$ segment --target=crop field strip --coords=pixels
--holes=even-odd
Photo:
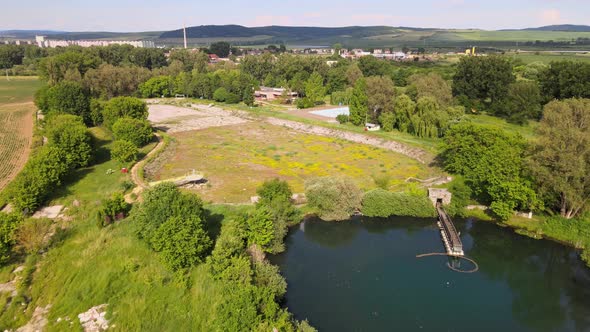
[[[33,115],[36,109],[32,101],[34,93],[42,84],[36,77],[11,77],[10,80],[0,80],[0,191],[4,189],[9,182],[15,177],[22,168],[28,159],[33,130]]]
[[[27,152],[30,145],[31,135],[26,133],[31,129],[27,122],[31,120],[26,118],[31,116],[31,112],[27,108],[20,106],[19,110],[13,111],[10,110],[11,107],[5,108],[0,108],[0,190],[4,188],[8,183],[20,170],[26,161],[28,154]]]

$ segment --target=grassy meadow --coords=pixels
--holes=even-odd
[[[36,307],[50,306],[46,331],[77,331],[82,330],[77,315],[94,306],[107,303],[107,318],[110,322],[109,331],[207,331],[214,316],[214,309],[227,298],[226,291],[218,282],[212,279],[202,264],[184,274],[171,272],[160,260],[160,256],[153,252],[145,243],[136,237],[134,225],[127,219],[105,228],[98,228],[95,215],[101,200],[107,198],[114,192],[123,190],[123,184],[130,179],[128,174],[124,174],[119,171],[124,165],[108,159],[112,138],[110,133],[101,128],[92,128],[91,132],[98,144],[99,152],[95,165],[75,171],[56,192],[50,204],[66,204],[68,219],[56,222],[59,227],[53,238],[51,248],[45,254],[28,256],[25,262],[15,261],[0,269],[0,282],[6,282],[14,278],[13,268],[23,263],[28,276],[17,287],[19,293],[11,304],[7,303],[8,293],[0,293],[0,328],[13,329],[28,323]],[[214,206],[209,208],[209,230],[218,233],[220,221],[247,210],[251,207]],[[142,156],[154,147],[153,143],[141,149]],[[78,208],[72,204],[75,199],[79,202]]]
[[[400,154],[369,146],[332,138],[303,134],[268,124],[251,122],[243,125],[212,128],[204,130],[174,134],[177,142],[172,157],[162,163],[160,170],[149,180],[161,180],[184,175],[194,169],[204,174],[209,183],[197,191],[205,200],[217,203],[234,203],[249,202],[250,197],[256,195],[256,189],[263,181],[277,177],[287,180],[295,192],[303,192],[305,180],[314,177],[333,175],[347,176],[353,178],[361,188],[367,190],[377,187],[376,182],[385,179],[389,180],[390,189],[398,191],[409,189],[405,180],[410,177],[425,178],[441,175],[439,171]]]

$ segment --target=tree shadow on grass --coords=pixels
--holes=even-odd
[[[217,214],[207,209],[204,209],[204,215],[206,222],[207,230],[209,235],[211,239],[215,242],[219,235],[220,235],[222,222],[225,218],[225,216],[221,214]]]

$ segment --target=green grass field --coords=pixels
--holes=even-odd
[[[33,96],[36,90],[40,88],[43,84],[37,77],[9,77],[9,81],[4,77],[0,77],[0,111],[3,105],[8,104],[30,102],[33,100]]]
[[[376,187],[375,180],[385,177],[390,179],[390,190],[403,191],[411,185],[404,182],[407,178],[413,177],[425,179],[442,174],[441,172],[402,155],[382,149],[332,138],[303,134],[280,127],[267,124],[253,122],[246,124],[213,128],[198,131],[179,133],[173,135],[177,142],[173,156],[163,164],[160,170],[152,180],[166,179],[184,175],[194,169],[204,174],[209,184],[195,191],[206,200],[218,203],[236,203],[249,202],[250,197],[256,195],[256,189],[263,181],[277,177],[287,180],[295,192],[304,192],[304,183],[306,179],[324,176],[347,176],[353,178],[362,189],[368,190]]]
[[[106,303],[111,331],[208,331],[215,318],[214,309],[227,298],[227,293],[220,283],[212,279],[203,265],[192,268],[186,275],[173,273],[162,264],[159,256],[135,235],[134,225],[126,220],[105,228],[99,228],[96,223],[95,215],[101,200],[120,190],[123,182],[129,179],[129,175],[120,173],[121,164],[107,159],[113,138],[103,128],[91,128],[92,135],[99,141],[101,150],[98,154],[98,163],[88,168],[77,170],[54,194],[51,204],[67,204],[69,217],[68,221],[58,221],[61,227],[54,237],[52,247],[42,256],[28,256],[26,265],[33,269],[32,277],[24,284],[23,291],[18,295],[26,297],[26,305],[17,302],[5,307],[8,296],[0,293],[0,325],[4,329],[14,329],[28,323],[36,307],[52,306],[47,315],[48,323],[44,331],[76,331],[81,330],[77,315],[94,306]],[[220,221],[252,208],[248,207],[213,206],[208,208],[214,217],[210,219],[211,229],[219,229]],[[6,282],[15,276],[10,272],[23,261],[13,263],[0,269],[0,282]],[[151,144],[142,149],[143,155],[155,144]],[[81,205],[77,208],[71,204],[76,199]],[[106,174],[108,169],[116,170],[111,174]]]
[[[590,53],[585,54],[577,53],[538,53],[540,54],[532,53],[520,53],[516,54],[512,53],[507,54],[507,55],[526,64],[534,62],[542,62],[548,64],[553,61],[579,61],[583,62],[590,63]]]

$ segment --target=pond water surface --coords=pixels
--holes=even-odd
[[[308,220],[292,231],[286,239],[287,251],[270,259],[279,266],[288,283],[285,305],[299,320],[306,319],[320,331],[590,331],[590,271],[579,258],[576,250],[545,240],[535,240],[515,234],[512,230],[477,221],[457,221],[456,225],[461,234],[466,255],[478,263],[480,271],[470,274],[456,273],[447,268],[448,257],[415,258],[420,253],[445,252],[434,220],[399,218],[384,220],[359,218],[337,223],[329,223],[317,220]],[[473,268],[469,262],[462,261],[460,267],[467,270]]]

